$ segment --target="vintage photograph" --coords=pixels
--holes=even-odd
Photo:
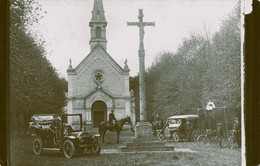
[[[77,165],[150,165],[243,165],[243,155],[241,127],[243,123],[241,86],[242,74],[241,33],[242,29],[241,14],[245,12],[245,3],[238,0],[25,0],[10,0],[10,138],[10,165],[18,166]]]

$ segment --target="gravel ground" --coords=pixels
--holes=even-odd
[[[28,135],[17,135],[11,137],[10,154],[10,162],[11,166],[42,166],[53,165],[57,166],[80,165],[101,165],[99,166],[107,165],[135,165],[143,165],[141,166],[150,165],[204,165],[225,165],[230,166],[241,165],[241,151],[237,148],[230,150],[227,148],[221,148],[223,149],[212,147],[202,149],[198,147],[195,142],[178,143],[174,143],[176,150],[172,152],[153,152],[131,153],[102,153],[96,156],[94,155],[84,155],[76,156],[71,159],[66,159],[62,153],[56,152],[45,152],[38,156],[34,155],[32,148],[32,144],[33,138]],[[116,144],[116,134],[108,132],[105,138],[105,142],[102,146],[102,152],[110,150],[118,152],[118,146],[123,145],[123,142],[128,142],[131,140],[132,134],[123,133],[120,138],[120,144]]]

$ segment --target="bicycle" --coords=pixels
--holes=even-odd
[[[197,139],[197,144],[202,148],[204,148],[210,145],[211,144],[215,145],[213,146],[218,146],[219,142],[219,138],[216,134],[216,130],[206,129],[206,133],[204,134],[199,135]]]

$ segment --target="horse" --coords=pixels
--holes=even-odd
[[[104,137],[106,133],[107,129],[108,130],[112,132],[117,132],[117,143],[119,143],[119,136],[123,126],[127,121],[131,126],[132,131],[133,131],[132,126],[131,118],[128,116],[126,117],[121,119],[116,122],[118,123],[114,126],[109,122],[105,121],[101,122],[99,126],[99,133],[101,137],[103,144],[104,142]]]

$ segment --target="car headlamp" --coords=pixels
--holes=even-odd
[[[68,138],[73,139],[77,138],[74,136],[68,136]]]

